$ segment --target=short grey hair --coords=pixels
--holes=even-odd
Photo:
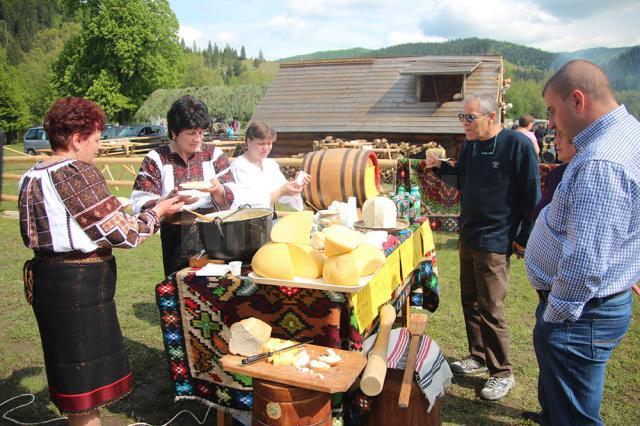
[[[478,94],[473,94],[466,97],[463,102],[463,106],[473,101],[477,101],[479,105],[480,112],[484,114],[488,114],[494,111],[498,117],[498,104],[497,99],[495,94],[489,93],[476,93]]]

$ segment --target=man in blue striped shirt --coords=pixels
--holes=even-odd
[[[607,77],[601,69],[588,61],[576,60],[563,65],[546,83],[543,93],[549,114],[549,126],[563,132],[574,141],[577,153],[568,166],[550,204],[540,213],[528,242],[525,259],[528,276],[540,299],[533,339],[539,370],[538,398],[542,409],[540,424],[603,424],[599,414],[607,360],[627,331],[631,318],[632,307],[630,287],[640,279],[640,123],[628,113],[625,107],[617,104]]]

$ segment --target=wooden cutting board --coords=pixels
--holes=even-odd
[[[301,388],[330,393],[346,392],[355,381],[363,369],[367,361],[364,353],[333,349],[342,359],[338,364],[325,371],[319,372],[324,378],[319,377],[318,373],[306,373],[299,370],[294,366],[275,366],[266,360],[244,366],[240,362],[245,357],[234,355],[226,355],[220,359],[220,363],[224,370],[252,377]],[[327,347],[308,344],[305,347],[307,352],[312,359],[317,359],[320,355],[325,354]]]

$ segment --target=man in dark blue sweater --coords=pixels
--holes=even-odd
[[[495,94],[480,94],[466,98],[463,104],[463,112],[459,114],[466,136],[459,159],[454,166],[433,156],[427,156],[427,167],[437,167],[437,175],[453,174],[458,176],[458,186],[461,192],[460,236],[460,272],[461,298],[470,355],[451,364],[452,370],[460,374],[479,374],[489,371],[490,377],[481,392],[483,399],[498,400],[505,396],[515,384],[512,365],[509,360],[509,336],[503,305],[509,281],[508,271],[510,256],[513,252],[521,259],[533,225],[532,212],[540,196],[540,181],[536,155],[530,141],[521,133],[501,128],[498,119],[498,106]]]

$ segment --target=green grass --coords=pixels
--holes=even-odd
[[[104,425],[120,425],[139,420],[154,424],[164,423],[182,408],[189,408],[201,417],[207,408],[196,402],[174,402],[161,336],[158,311],[155,304],[154,287],[162,278],[160,239],[155,235],[136,250],[117,250],[118,273],[117,304],[119,317],[133,371],[135,384],[133,394],[103,411]],[[48,399],[39,335],[33,314],[23,297],[21,274],[23,261],[31,257],[31,252],[23,247],[16,220],[0,216],[0,236],[5,248],[0,254],[0,282],[4,303],[0,304],[0,402],[27,391],[36,395],[36,403],[12,415],[22,421],[36,421],[54,417],[58,414]],[[533,351],[531,334],[537,298],[526,279],[522,262],[514,259],[511,268],[511,285],[506,304],[506,314],[511,333],[511,353],[518,385],[507,397],[498,402],[483,401],[477,395],[486,378],[455,379],[443,401],[442,413],[445,424],[472,424],[503,425],[534,424],[520,419],[521,410],[537,410],[537,367]],[[437,233],[435,237],[441,286],[441,303],[437,312],[430,315],[428,330],[448,358],[453,359],[466,355],[466,338],[459,300],[457,234]],[[640,357],[640,325],[636,318],[622,344],[614,352],[608,367],[602,414],[607,425],[633,424],[636,420],[640,401],[640,368],[637,361]],[[182,417],[175,424],[196,424],[193,420]],[[633,311],[637,319],[640,310],[637,298]]]

